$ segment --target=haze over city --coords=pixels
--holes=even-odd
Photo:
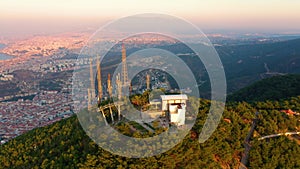
[[[299,32],[300,26],[300,9],[299,11],[300,1],[294,0],[286,0],[288,1],[276,0],[263,1],[257,0],[248,1],[232,0],[225,1],[215,0],[207,1],[191,0],[185,1],[183,6],[181,0],[165,1],[158,0],[146,1],[133,0],[123,1],[119,0],[101,1],[94,0],[90,1],[82,1],[78,0],[70,1],[46,0],[42,1],[36,0],[30,0],[26,1],[14,0],[8,1],[2,0],[0,3],[0,9],[1,13],[0,18],[0,35],[5,36],[21,34],[58,33],[66,31],[93,30],[110,21],[126,16],[141,13],[163,13],[184,18],[193,23],[203,30],[234,30],[256,32],[269,32],[292,33]]]

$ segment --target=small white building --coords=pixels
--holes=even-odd
[[[179,94],[177,95],[161,95],[162,106],[162,110],[165,111],[165,110],[169,110],[169,105],[173,103],[181,103],[186,104],[186,102],[188,99],[187,95],[183,94]]]
[[[168,111],[168,113],[169,119],[171,123],[175,123],[177,125],[184,125],[185,123],[186,104],[186,103],[188,99],[187,95],[183,94],[179,94],[181,95],[161,95],[162,105],[162,110],[164,111]]]

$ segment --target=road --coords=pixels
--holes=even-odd
[[[246,138],[245,139],[244,144],[245,150],[242,157],[240,164],[239,169],[247,169],[246,165],[248,161],[249,155],[249,154],[251,147],[250,141],[251,137],[252,136],[256,125],[258,120],[258,116],[259,112],[256,112],[255,117],[255,119],[253,119],[251,127],[249,132]]]
[[[286,133],[281,133],[275,134],[264,136],[258,139],[259,140],[263,140],[264,139],[276,137],[283,136],[283,135],[286,136],[300,134],[300,132],[284,132]]]

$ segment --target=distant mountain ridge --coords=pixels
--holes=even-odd
[[[252,84],[236,92],[231,95],[229,95],[228,100],[231,101],[244,101],[248,102],[255,101],[276,100],[284,99],[300,95],[300,75],[298,74],[292,74],[290,75],[276,76],[259,81]]]
[[[226,45],[222,46],[215,46],[215,48],[218,53],[223,65],[228,85],[228,92],[231,93],[262,79],[278,75],[291,74],[296,74],[300,73],[300,38],[291,40],[261,44]],[[196,75],[200,75],[200,77],[195,77],[204,81],[209,82],[208,76],[204,65],[199,65],[197,61],[192,57],[188,57],[180,54],[189,54],[193,53],[188,47],[181,43],[176,43],[176,44],[156,46],[162,49],[171,51],[176,54],[187,63],[189,64]],[[200,90],[202,93],[209,90],[208,84],[204,84]]]
[[[226,46],[216,47],[216,49],[219,54],[221,59],[224,66],[225,71],[228,84],[228,91],[233,92],[250,84],[256,81],[269,77],[276,75],[291,74],[295,74],[300,73],[300,39],[291,40],[273,43],[263,44],[254,44],[244,45]]]

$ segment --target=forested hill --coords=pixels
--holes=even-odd
[[[216,130],[210,138],[204,143],[200,144],[197,138],[207,117],[210,105],[210,101],[200,99],[200,107],[197,120],[191,131],[182,142],[170,150],[162,154],[147,158],[138,159],[121,157],[110,153],[97,146],[85,133],[81,127],[76,116],[63,120],[42,128],[35,129],[10,141],[5,144],[0,146],[0,168],[90,168],[168,168],[238,168],[241,159],[244,153],[244,141],[249,132],[256,111],[260,112],[254,134],[250,140],[251,147],[249,159],[248,168],[300,168],[300,149],[299,142],[291,136],[287,137],[283,136],[269,140],[258,140],[259,137],[285,131],[294,131],[300,127],[299,120],[300,116],[288,116],[277,109],[290,109],[291,108],[295,111],[300,112],[300,96],[277,102],[261,102],[251,105],[245,102],[232,102],[227,104],[221,120]],[[122,120],[117,126],[119,130],[130,136],[134,137],[141,134],[145,136],[152,133],[135,133],[127,132],[126,125]],[[139,130],[136,132],[141,132],[144,130]]]
[[[228,100],[231,101],[244,101],[248,102],[253,101],[277,100],[284,99],[291,97],[300,95],[300,74],[293,74],[295,75],[290,75],[276,76],[259,81],[240,90],[231,95],[229,95]]]
[[[262,44],[229,45],[219,46],[221,47],[216,47],[222,61],[226,74],[229,92],[234,92],[238,90],[264,78],[270,77],[274,75],[287,74],[300,74],[300,39],[290,40],[281,42]]]

